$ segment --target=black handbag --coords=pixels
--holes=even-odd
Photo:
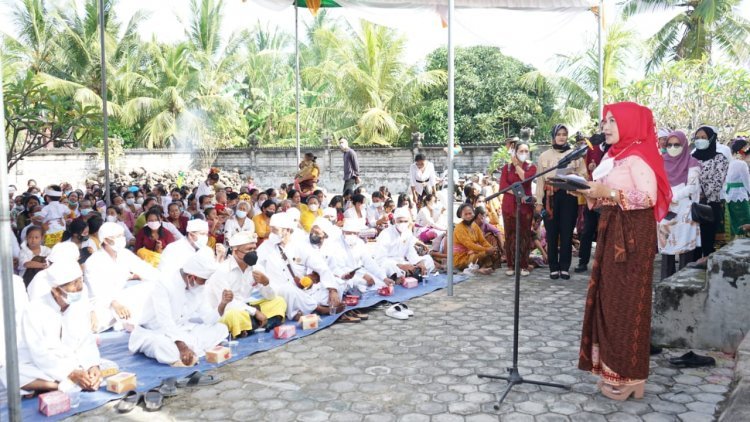
[[[709,205],[702,204],[698,202],[693,202],[691,205],[691,219],[695,222],[702,224],[713,224],[715,219],[714,217],[713,210]],[[701,196],[705,198],[705,193],[702,186],[700,186],[701,190]]]

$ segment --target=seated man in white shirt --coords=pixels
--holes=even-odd
[[[341,301],[343,292],[321,255],[312,249],[308,240],[304,240],[292,234],[297,227],[287,213],[273,215],[270,222],[271,235],[258,249],[258,264],[264,268],[270,281],[270,285],[279,296],[283,297],[287,304],[287,319],[298,320],[300,316],[316,312],[323,314],[340,313],[345,308]]]
[[[233,235],[229,240],[231,254],[224,262],[220,264],[217,270],[207,282],[206,287],[210,305],[216,307],[221,317],[220,321],[227,326],[232,337],[245,337],[255,329],[262,328],[270,329],[282,323],[286,314],[286,303],[282,297],[276,294],[263,270],[257,263],[257,234],[248,232],[240,232]]]
[[[208,233],[209,229],[208,224],[205,220],[197,219],[188,221],[186,229],[187,235],[182,238],[171,243],[163,249],[158,269],[162,274],[169,275],[171,272],[178,271],[191,256],[197,251],[202,248],[208,249]]]
[[[20,383],[22,390],[40,392],[55,390],[68,391],[76,385],[87,391],[96,391],[99,387],[103,378],[99,369],[100,357],[95,338],[90,329],[90,305],[83,297],[82,270],[77,262],[68,260],[54,263],[49,269],[52,288],[50,292],[40,298],[29,303],[22,320],[18,350]]]
[[[162,363],[174,366],[194,366],[206,351],[218,344],[229,335],[226,325],[220,323],[218,309],[209,304],[204,286],[206,282],[213,274],[219,266],[210,250],[202,249],[190,256],[180,271],[164,275],[157,283],[145,307],[140,323],[131,334],[128,346],[131,353],[141,353]]]
[[[122,227],[116,223],[107,222],[103,224],[99,230],[99,236],[102,248],[94,253],[86,262],[85,279],[96,315],[98,333],[113,327],[116,330],[132,330],[136,324],[147,299],[153,288],[154,284],[159,278],[159,272],[126,248],[126,241]]]
[[[417,252],[415,247],[417,240],[409,227],[410,216],[406,208],[398,208],[394,214],[395,225],[389,227],[381,232],[376,241],[376,259],[386,270],[389,275],[396,274],[400,278],[406,275],[414,275],[417,267],[421,272],[425,276],[435,268],[434,262],[429,255],[420,256]]]
[[[375,289],[393,284],[393,280],[389,278],[384,268],[375,260],[371,250],[358,234],[365,228],[360,219],[346,219],[342,229],[321,224],[319,226],[326,231],[327,238],[323,243],[321,250],[332,272],[339,278],[346,281],[349,288],[354,287],[363,292],[369,289]]]

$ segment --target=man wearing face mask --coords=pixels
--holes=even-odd
[[[100,332],[113,327],[117,330],[127,329],[129,332],[137,322],[140,315],[146,299],[152,292],[153,284],[159,277],[159,272],[126,248],[126,241],[122,227],[115,223],[108,222],[103,224],[99,230],[102,248],[94,253],[86,262],[85,280],[90,289],[90,295],[93,301],[98,326],[96,331]]]
[[[341,301],[343,292],[321,255],[311,247],[309,241],[293,235],[296,225],[287,213],[273,215],[270,222],[271,233],[267,241],[262,244],[258,250],[258,264],[265,268],[271,286],[278,295],[284,298],[287,304],[287,319],[296,320],[301,316],[315,312],[325,314],[342,312],[344,307]],[[319,279],[318,283],[312,283],[313,278]]]
[[[277,296],[261,266],[257,264],[257,234],[246,232],[239,232],[230,237],[231,256],[221,264],[206,284],[209,304],[217,308],[218,312],[221,317],[220,321],[227,326],[232,337],[244,337],[257,328],[265,328],[269,330],[282,323],[286,313],[286,303],[281,296]]]
[[[388,274],[397,274],[400,278],[405,275],[414,274],[418,267],[424,276],[435,269],[434,262],[429,255],[420,256],[415,249],[417,240],[410,228],[409,224],[410,218],[408,210],[402,207],[395,210],[394,217],[395,225],[388,227],[378,235],[376,243],[376,259],[385,267]]]
[[[327,238],[323,244],[321,250],[329,266],[336,277],[345,281],[348,287],[354,287],[362,291],[377,289],[394,283],[387,275],[385,269],[375,261],[374,257],[367,248],[365,242],[359,237],[359,233],[366,228],[360,219],[346,219],[342,229],[337,228],[328,222],[315,223],[326,233]]]
[[[161,259],[158,268],[161,273],[167,275],[182,268],[186,261],[191,256],[197,251],[204,248],[210,250],[208,247],[208,233],[209,229],[208,224],[205,220],[197,219],[187,221],[186,231],[186,235],[181,239],[171,243],[163,249]]]
[[[90,306],[88,301],[83,298],[83,285],[81,268],[75,260],[58,261],[49,268],[51,291],[37,299],[30,302],[23,317],[18,339],[19,343],[18,351],[21,394],[29,392],[44,392],[54,390],[68,391],[77,386],[86,391],[96,391],[103,380],[99,367],[100,357],[95,338],[90,329]]]
[[[141,353],[162,363],[178,367],[195,365],[207,350],[215,346],[228,336],[227,326],[219,322],[220,317],[216,307],[209,304],[205,290],[205,283],[214,273],[219,266],[210,250],[202,249],[191,255],[181,269],[171,274],[164,274],[155,285],[153,292],[146,302],[140,324],[135,328],[130,337],[128,347],[131,353]]]

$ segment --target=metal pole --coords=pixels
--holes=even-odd
[[[0,276],[2,283],[2,297],[5,350],[6,356],[5,367],[7,379],[7,389],[8,415],[10,421],[21,421],[20,381],[18,371],[18,361],[13,283],[12,260],[11,229],[9,203],[7,157],[6,142],[4,126],[4,111],[2,87],[2,60],[0,56],[0,122],[3,122],[3,127],[0,131]]]
[[[299,47],[299,27],[298,6],[295,0],[295,67],[295,80],[296,102],[296,149],[297,163],[301,162],[300,143],[300,70]]]
[[[447,234],[448,238],[447,263],[447,292],[448,296],[453,296],[453,235],[454,227],[453,222],[454,206],[454,189],[453,168],[454,140],[454,95],[455,91],[454,80],[454,70],[453,21],[455,9],[455,0],[448,0],[448,54],[447,58],[448,76],[448,155],[447,159],[448,163],[448,198],[447,211],[448,227]]]
[[[108,130],[107,89],[105,55],[105,33],[104,10],[104,5],[103,0],[99,0],[99,17],[100,39],[100,54],[101,76],[101,94],[102,102],[103,124],[104,161],[105,169],[105,189],[104,187],[106,205],[110,206],[111,202],[110,182],[109,159],[109,147]]]
[[[599,120],[603,119],[603,110],[604,106],[603,89],[604,77],[603,73],[604,67],[604,63],[603,40],[602,42],[603,34],[603,28],[604,0],[599,0],[598,21],[598,92]]]

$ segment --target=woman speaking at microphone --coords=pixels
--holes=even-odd
[[[652,111],[631,101],[604,106],[603,129],[609,149],[592,176],[589,190],[578,191],[586,197],[589,206],[601,210],[597,237],[598,241],[587,296],[579,357],[579,368],[601,376],[600,387],[603,395],[616,400],[624,400],[634,393],[636,398],[642,397],[649,369],[650,335],[653,267],[657,241],[657,223],[667,214],[672,195],[669,181],[665,173],[663,159],[658,150]]]

